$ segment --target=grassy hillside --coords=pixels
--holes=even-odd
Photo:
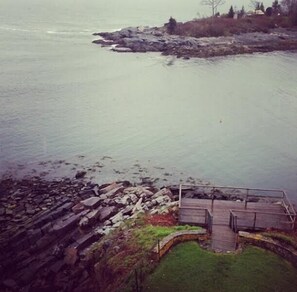
[[[230,255],[216,254],[201,249],[197,243],[193,242],[187,242],[179,245],[172,250],[162,261],[153,274],[146,279],[144,291],[204,291],[211,292],[224,291],[228,292],[251,291],[280,291],[293,292],[297,291],[297,270],[290,264],[281,258],[269,252],[253,247],[249,247],[240,254],[234,254]]]

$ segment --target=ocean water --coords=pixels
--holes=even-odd
[[[173,57],[164,57],[157,53],[137,54],[119,54],[93,44],[92,32],[116,30],[122,27],[142,25],[162,25],[171,15],[182,21],[209,14],[209,9],[192,0],[180,1],[93,0],[89,1],[76,0],[54,1],[21,0],[17,1],[0,0],[0,174],[9,173],[23,175],[32,171],[46,171],[53,176],[65,175],[67,171],[73,175],[77,169],[86,168],[93,177],[101,182],[119,178],[136,180],[140,177],[152,177],[160,179],[159,183],[177,183],[181,181],[209,181],[215,184],[252,187],[286,189],[293,201],[297,201],[297,52],[279,52],[208,59],[179,60]]]

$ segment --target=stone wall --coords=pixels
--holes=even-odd
[[[251,244],[267,250],[271,251],[287,260],[291,263],[297,268],[297,251],[292,247],[287,247],[272,239],[261,235],[259,234],[254,234],[246,232],[239,232],[239,239],[240,243],[245,244]]]
[[[153,250],[154,254],[158,260],[164,256],[172,247],[179,243],[187,241],[198,240],[205,240],[207,237],[207,233],[205,229],[200,229],[202,230],[192,230],[175,232],[175,233],[169,235],[159,242]]]

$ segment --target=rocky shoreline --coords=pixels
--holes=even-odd
[[[25,288],[29,291],[40,291],[46,289],[50,291],[84,291],[87,286],[91,289],[92,283],[87,267],[83,260],[92,244],[119,226],[125,220],[137,216],[140,212],[161,213],[177,205],[176,198],[168,188],[158,189],[151,186],[136,186],[126,181],[106,184],[100,186],[82,178],[83,173],[77,173],[76,179],[64,179],[53,181],[45,181],[38,177],[17,181],[10,179],[0,181],[0,204],[1,264],[0,268],[1,274],[0,286],[2,291],[20,291]]]
[[[92,291],[92,269],[89,269],[89,263],[86,259],[92,245],[121,225],[124,220],[135,218],[141,213],[154,214],[165,214],[172,210],[177,210],[179,194],[179,187],[173,185],[160,188],[155,187],[152,183],[132,184],[128,181],[122,181],[99,185],[85,178],[85,172],[81,171],[76,173],[75,179],[66,178],[48,181],[37,176],[20,180],[10,178],[0,179],[0,244],[1,248],[0,261],[0,285],[1,291],[87,291]],[[224,199],[224,194],[214,189],[214,193],[207,194],[198,189],[189,187],[184,189],[185,197],[210,198],[214,194],[217,198]],[[234,194],[231,199],[236,200],[240,199],[240,194]]]
[[[188,59],[193,57],[202,58],[231,55],[244,54],[249,54],[257,52],[265,52],[289,50],[297,50],[297,29],[286,29],[282,28],[272,29],[266,33],[260,32],[244,33],[231,36],[211,37],[200,37],[202,38],[189,37],[167,34],[165,27],[156,27],[152,28],[146,27],[130,27],[114,32],[106,32],[94,33],[95,36],[100,36],[101,38],[93,41],[93,43],[98,44],[104,47],[110,47],[114,51],[123,53],[134,52],[160,52],[164,55],[171,55]]]

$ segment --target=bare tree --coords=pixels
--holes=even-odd
[[[214,16],[217,11],[217,7],[222,5],[225,4],[225,0],[202,0],[201,3],[203,5],[210,6],[212,10],[212,16]]]
[[[291,14],[293,14],[297,12],[297,0],[282,0],[281,4],[285,12],[290,15]]]
[[[257,10],[260,6],[260,2],[256,0],[250,0],[250,5],[249,6],[255,10]]]
[[[264,7],[263,2],[262,2],[255,0],[250,0],[250,7],[251,7],[255,10],[262,10],[264,13]]]
[[[297,25],[297,0],[282,0],[281,4],[282,10],[286,14],[288,15],[293,25]]]

